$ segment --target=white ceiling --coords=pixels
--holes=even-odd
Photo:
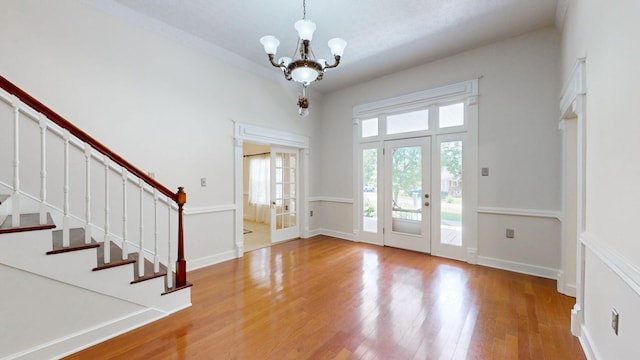
[[[310,85],[317,91],[328,92],[473,48],[554,24],[558,0],[307,0],[307,17],[318,25],[311,45],[317,57],[331,59],[326,43],[332,37],[343,37],[348,43],[340,67],[328,71],[323,80]],[[207,42],[236,54],[260,66],[268,67],[274,72],[280,71],[270,65],[259,40],[262,35],[275,35],[281,42],[277,56],[291,56],[296,48],[297,34],[293,27],[294,22],[302,18],[302,0],[272,0],[266,1],[224,0],[112,0],[137,12],[196,36]]]

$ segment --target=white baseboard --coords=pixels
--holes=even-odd
[[[307,234],[307,238],[313,237],[315,236],[322,235],[322,230],[320,229],[315,229],[313,230],[309,230]]]
[[[318,235],[322,235],[329,236],[346,240],[355,241],[356,241],[354,235],[354,234],[327,229],[321,228],[317,229],[316,229],[309,231],[309,237],[315,236]]]
[[[213,265],[236,258],[236,252],[233,250],[197,259],[187,261],[187,271],[190,271],[202,268],[208,266]]]
[[[29,349],[10,355],[5,359],[46,359],[61,358],[72,354],[84,349],[140,327],[160,319],[168,315],[163,312],[149,308],[143,310],[91,328],[86,329]]]
[[[592,360],[603,359],[597,355],[597,353],[591,345],[593,342],[587,328],[583,325],[581,328],[581,334],[578,338],[582,347],[584,353],[587,360]]]
[[[558,269],[555,269],[511,261],[481,256],[478,256],[477,260],[477,264],[494,268],[516,272],[550,279],[557,280],[558,276]]]

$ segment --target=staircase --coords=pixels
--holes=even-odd
[[[183,247],[182,209],[187,198],[181,187],[175,194],[5,79],[0,76],[0,142],[2,149],[0,156],[0,278],[12,274],[56,290],[51,294],[39,294],[37,288],[27,292],[53,300],[73,296],[75,305],[79,295],[107,307],[101,315],[91,315],[97,311],[90,304],[52,310],[64,312],[58,316],[74,319],[69,326],[56,326],[45,319],[39,324],[23,324],[18,320],[2,324],[12,328],[5,334],[0,328],[0,358],[48,358],[59,357],[158,319],[190,306],[190,284],[186,280],[186,264]],[[37,300],[18,290],[2,295],[18,307]],[[47,164],[47,160],[59,155],[55,142],[62,148],[63,165],[61,169]],[[12,319],[11,311],[31,311],[27,309],[0,309],[0,317]],[[69,160],[73,157],[84,159],[82,166]],[[100,217],[92,216],[94,209],[102,209]],[[53,200],[47,195],[57,191]],[[30,285],[20,284],[16,290]],[[96,168],[102,176],[95,176]],[[34,174],[41,175],[34,181]],[[134,195],[137,201],[129,200]]]

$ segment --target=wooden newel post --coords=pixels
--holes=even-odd
[[[178,257],[176,263],[176,280],[175,287],[183,287],[187,285],[186,274],[186,261],[184,257],[184,247],[183,224],[183,206],[186,202],[186,194],[183,187],[179,187],[177,193],[178,215]]]

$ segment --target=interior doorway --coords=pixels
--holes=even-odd
[[[309,222],[308,217],[302,215],[307,214],[308,208],[309,168],[309,137],[264,127],[249,124],[235,123],[234,139],[235,147],[235,161],[234,172],[237,185],[234,190],[237,207],[235,214],[235,247],[236,257],[242,257],[246,249],[250,250],[244,239],[257,231],[247,228],[250,232],[245,233],[245,225],[249,225],[248,220],[245,224],[245,208],[251,209],[249,188],[250,176],[249,171],[245,167],[250,167],[249,163],[245,164],[246,155],[269,153],[269,177],[263,176],[262,179],[269,179],[269,201],[262,200],[269,203],[269,209],[263,206],[257,214],[258,219],[269,217],[269,242],[266,244],[266,236],[261,237],[264,247],[274,243],[300,237],[305,238],[309,236],[308,226]]]
[[[244,252],[251,251],[267,247],[271,245],[271,213],[270,209],[271,199],[271,176],[270,172],[271,164],[271,146],[269,145],[250,143],[244,142],[243,147],[243,231]]]

